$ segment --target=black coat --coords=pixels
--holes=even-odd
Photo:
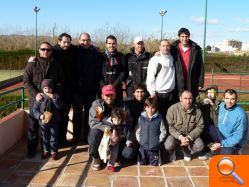
[[[178,45],[180,41],[178,40],[172,44],[171,51],[171,53],[176,61],[175,65],[176,73],[176,82],[178,90],[178,92],[181,92],[186,89],[192,92],[194,97],[198,96],[199,91],[198,87],[200,86],[203,87],[204,83],[204,66],[203,62],[202,55],[201,47],[194,42],[190,40],[191,51],[190,52],[190,59],[189,63],[187,81],[187,85],[185,85],[184,80],[184,76],[182,64],[183,62]]]
[[[30,96],[30,101],[35,100],[36,95],[43,92],[41,86],[41,82],[45,79],[52,79],[54,84],[54,92],[59,94],[60,95],[61,95],[63,87],[64,82],[64,78],[62,69],[59,63],[56,63],[53,58],[46,60],[39,57],[38,57],[35,62],[28,62],[23,75],[23,82],[26,89],[27,89]]]

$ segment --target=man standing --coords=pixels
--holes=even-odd
[[[166,151],[168,151],[170,155],[169,156],[170,161],[176,161],[176,155],[175,150],[178,145],[180,145],[182,149],[184,156],[184,160],[189,161],[191,160],[191,154],[202,151],[204,147],[203,141],[200,137],[204,127],[203,117],[200,109],[193,105],[192,106],[193,98],[192,93],[187,90],[182,92],[180,98],[180,102],[173,105],[169,108],[166,117],[169,128],[169,135],[164,143]]]
[[[172,54],[174,57],[178,62],[175,67],[176,67],[176,73],[178,92],[182,92],[184,90],[188,90],[192,92],[194,100],[199,93],[199,89],[203,88],[204,82],[204,68],[201,49],[199,45],[197,45],[194,41],[190,40],[190,34],[189,30],[185,28],[181,28],[178,32],[178,37],[180,38],[176,41],[172,43]]]
[[[232,155],[239,153],[238,152],[246,142],[247,141],[248,125],[247,117],[244,110],[238,105],[236,104],[237,100],[237,93],[235,90],[231,89],[226,89],[224,95],[223,100],[225,101],[221,103],[219,107],[218,118],[218,129],[214,126],[213,125],[211,130],[213,135],[213,140],[215,143],[209,148],[213,151],[215,151],[219,154]]]
[[[61,111],[61,117],[62,117],[59,125],[58,126],[58,142],[59,146],[63,147],[68,145],[67,139],[66,137],[69,118],[69,114],[73,99],[73,94],[75,91],[75,68],[74,53],[74,49],[72,45],[71,46],[71,41],[72,39],[70,35],[66,33],[63,33],[59,35],[57,44],[53,47],[53,57],[57,63],[58,62],[61,66],[64,74],[64,82],[62,96],[62,100],[64,104],[64,106],[62,110]]]
[[[24,71],[23,78],[23,82],[25,87],[28,91],[29,95],[29,116],[31,120],[28,131],[28,152],[27,156],[30,158],[34,157],[36,152],[39,137],[38,132],[39,134],[39,127],[38,120],[35,119],[32,108],[33,108],[34,102],[43,99],[42,89],[41,86],[41,82],[45,79],[52,79],[54,83],[54,88],[55,88],[54,92],[61,95],[62,91],[63,80],[64,80],[63,72],[60,65],[51,58],[52,48],[51,44],[47,42],[42,42],[39,48],[39,57],[35,59],[35,62],[28,62],[28,63]]]
[[[134,38],[133,46],[134,45],[131,49],[130,53],[126,54],[126,59],[128,63],[128,69],[129,75],[126,81],[126,90],[128,99],[129,99],[133,97],[133,90],[135,85],[140,83],[144,84],[146,83],[147,71],[148,64],[151,57],[151,54],[146,51],[145,50],[143,37],[138,36]]]
[[[106,49],[104,53],[102,55],[102,65],[101,72],[102,70],[101,87],[105,85],[109,85],[110,84],[115,88],[116,92],[116,99],[122,101],[123,99],[123,95],[122,84],[126,79],[128,69],[127,64],[125,61],[125,58],[123,54],[117,51],[117,40],[115,36],[111,35],[109,35],[106,39]]]
[[[124,110],[126,122],[126,123],[130,129],[132,121],[132,118],[128,109],[123,103],[115,99],[116,95],[114,87],[111,85],[105,85],[102,89],[102,99],[99,99],[93,102],[89,112],[89,122],[90,130],[88,138],[89,146],[89,155],[93,158],[92,169],[95,170],[99,170],[101,167],[101,163],[99,155],[98,150],[105,128],[108,127],[104,122],[108,119],[106,118],[110,117],[112,109],[115,108],[122,108],[122,110]],[[130,147],[127,146],[125,141],[121,143],[121,148],[120,148],[122,156],[126,158],[127,159],[132,159],[135,155],[135,149],[132,147],[134,146]],[[112,136],[114,139],[118,139],[117,135],[113,134]]]
[[[171,54],[170,53],[170,42],[165,39],[161,41],[160,46],[160,56],[154,56],[150,59],[147,74],[147,81],[146,79],[147,88],[150,94],[150,97],[157,97],[159,105],[158,110],[161,115],[165,120],[165,117],[167,110],[173,103],[175,95],[174,91],[175,87],[175,73],[174,60]]]
[[[93,101],[96,100],[96,96],[100,91],[100,87],[99,83],[100,79],[101,57],[99,53],[93,45],[91,45],[91,39],[89,33],[81,33],[79,40],[79,45],[76,47],[77,49],[75,57],[76,61],[76,92],[74,95],[74,101],[73,106],[74,110],[73,117],[73,131],[74,143],[81,141],[85,143],[87,142],[87,140],[89,129],[88,122],[89,110]],[[84,113],[82,111],[84,107]]]

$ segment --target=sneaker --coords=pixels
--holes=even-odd
[[[109,165],[107,168],[108,171],[115,172],[115,167],[113,165]]]
[[[176,161],[176,152],[174,150],[173,152],[169,154],[169,161],[171,162]]]
[[[189,155],[187,156],[186,154],[184,157],[184,160],[189,162],[190,160],[191,162],[191,156]]]
[[[98,158],[94,159],[96,158],[93,158],[93,162],[92,163],[91,168],[96,171],[99,170],[100,170],[101,162],[102,161]]]
[[[122,164],[118,161],[116,161],[114,165],[116,167],[120,167],[121,165]]]
[[[210,158],[210,154],[208,151],[207,153],[203,153],[198,156],[198,159],[204,161],[209,159]]]
[[[48,152],[43,152],[41,156],[41,159],[47,159],[50,155],[50,153]]]
[[[57,160],[58,159],[58,155],[55,151],[53,154],[52,152],[52,158],[53,160]]]

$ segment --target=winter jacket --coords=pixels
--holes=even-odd
[[[187,85],[185,85],[183,69],[182,64],[183,62],[178,45],[181,42],[178,40],[172,43],[171,52],[174,58],[176,59],[177,63],[175,64],[176,72],[176,80],[178,91],[179,92],[181,92],[186,89],[192,92],[195,98],[198,95],[199,91],[199,86],[202,87],[204,86],[204,66],[203,62],[202,55],[201,47],[191,40],[189,42],[190,47],[191,45],[190,57],[187,80]]]
[[[111,114],[112,108],[107,107],[104,103],[104,100],[102,99],[98,99],[93,102],[89,112],[89,125],[91,129],[98,129],[102,131],[104,131],[106,127],[110,130],[110,126],[105,123],[104,122],[109,118]],[[121,102],[115,102],[113,106],[113,108],[121,108],[124,110],[125,116],[125,120],[130,129],[132,125],[132,117],[128,108]]]
[[[76,62],[76,73],[77,71],[76,77],[77,77],[76,81],[77,89],[77,93],[85,95],[95,95],[100,92],[100,88],[101,68],[102,63],[101,59],[101,55],[94,46],[90,46],[90,47],[86,49],[81,46],[75,46],[76,48],[76,56],[75,54]]]
[[[40,115],[41,116],[46,111],[50,112],[52,113],[52,117],[50,123],[49,121],[48,125],[57,125],[57,124],[60,120],[60,114],[59,110],[63,108],[63,103],[59,96],[56,94],[53,95],[53,98],[49,98],[48,96],[44,94],[43,99],[40,101],[35,101],[34,105],[33,106],[33,112],[36,119],[39,120],[39,124],[41,125]]]
[[[193,104],[192,108],[187,111],[184,110],[180,101],[170,107],[167,112],[166,118],[169,128],[169,132],[174,138],[179,139],[180,135],[186,136],[190,137],[193,141],[199,137],[203,131],[204,126],[203,117],[201,110],[194,105]]]
[[[112,84],[113,86],[116,90],[116,94],[118,99],[122,99],[123,98],[122,87],[122,81],[123,83],[126,79],[128,70],[127,63],[125,62],[125,58],[123,54],[119,52],[116,51],[114,55],[112,57],[116,59],[117,64],[116,64],[112,66],[110,65],[109,60],[106,53],[102,53],[101,64],[102,65],[101,70],[101,77],[100,84],[102,88],[105,84],[106,85]]]
[[[233,107],[228,109],[226,109],[224,101],[223,103],[221,103],[219,108],[218,123],[218,128],[221,133],[222,134],[224,139],[221,142],[221,146],[224,147],[233,147],[237,145],[243,146],[246,142],[247,141],[248,125],[247,117],[244,110],[239,106],[237,104]]]
[[[160,143],[164,140],[167,134],[166,128],[162,118],[160,114],[157,112],[153,115],[151,119],[148,118],[145,111],[140,116],[138,122],[138,124],[136,132],[136,136],[137,140],[140,144],[141,147],[146,150],[159,150]]]
[[[27,89],[30,96],[30,101],[34,101],[37,94],[43,92],[41,88],[41,82],[45,79],[52,79],[54,83],[54,92],[59,94],[60,95],[61,95],[63,87],[64,82],[64,78],[62,69],[59,63],[55,62],[54,58],[49,59],[45,59],[38,57],[36,61],[34,62],[28,62],[28,63],[24,71],[23,78],[23,82],[26,89]]]
[[[145,49],[143,49],[142,53],[138,56],[135,52],[134,46],[128,54],[127,53],[125,57],[128,64],[128,74],[129,74],[127,79],[126,82],[127,95],[130,97],[132,97],[133,89],[134,86],[139,83],[146,83],[147,71],[148,64],[151,57],[151,54],[145,51]]]

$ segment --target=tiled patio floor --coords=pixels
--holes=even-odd
[[[118,172],[111,173],[105,168],[99,171],[92,171],[90,165],[91,163],[88,157],[87,145],[82,145],[61,149],[59,151],[59,159],[55,161],[51,159],[43,160],[40,159],[40,153],[38,153],[34,159],[28,159],[25,157],[26,151],[26,140],[23,139],[10,151],[3,155],[0,159],[0,187],[5,187],[36,186],[34,187],[41,186],[89,186],[132,187],[140,186],[145,187],[156,187],[173,186],[175,187],[182,186],[186,187],[191,186],[201,187],[208,186],[208,165],[209,161],[202,161],[195,159],[189,162],[178,160],[176,162],[165,164],[159,167],[145,166],[140,166],[128,163],[123,165]]]

